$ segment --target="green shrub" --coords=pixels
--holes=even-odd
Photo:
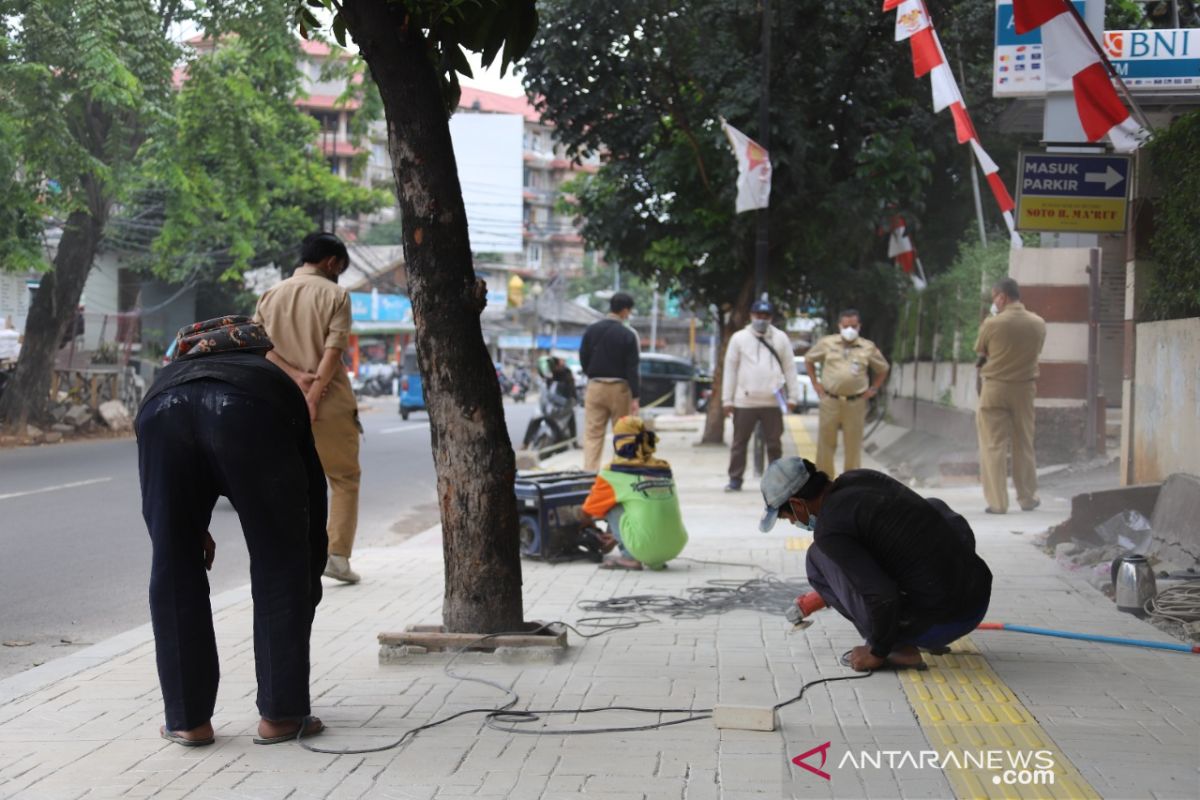
[[[973,348],[980,324],[989,303],[990,287],[998,279],[1008,273],[1009,243],[1006,234],[994,238],[985,246],[974,240],[963,241],[954,261],[948,269],[931,277],[925,291],[908,290],[899,318],[894,354],[895,362],[912,361],[919,314],[920,318],[919,359],[966,362],[976,359]],[[956,330],[958,334],[958,347],[955,353]]]
[[[1180,117],[1168,128],[1159,130],[1147,148],[1153,172],[1162,187],[1161,196],[1155,198],[1154,233],[1150,242],[1154,266],[1145,276],[1149,285],[1139,317],[1151,320],[1173,319],[1200,316],[1200,212],[1196,206],[1200,194],[1200,110]],[[1144,277],[1139,266],[1139,281]]]

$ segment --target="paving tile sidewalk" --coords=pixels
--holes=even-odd
[[[250,743],[257,720],[248,589],[214,598],[223,677],[214,723],[219,741],[209,748],[184,749],[157,738],[162,712],[148,625],[0,683],[0,798],[439,798],[468,796],[530,798],[953,797],[956,789],[941,771],[928,769],[863,769],[825,781],[791,765],[790,758],[828,740],[835,749],[870,742],[921,749],[927,740],[898,676],[890,673],[821,686],[781,712],[780,732],[718,731],[706,720],[647,732],[577,736],[512,734],[488,728],[477,715],[423,733],[401,748],[368,754],[337,756],[310,753],[293,744],[261,748]],[[704,709],[718,702],[769,705],[795,695],[805,680],[849,674],[836,657],[859,641],[850,624],[827,611],[805,632],[794,633],[782,618],[748,610],[702,619],[669,619],[581,643],[557,663],[474,655],[455,664],[455,671],[513,686],[521,708],[570,708],[615,704]],[[1191,656],[994,632],[970,637],[992,668],[1100,797],[1200,797],[1197,775],[1200,709],[1200,664]],[[435,528],[399,546],[356,553],[355,565],[366,576],[359,586],[328,585],[313,631],[313,708],[331,728],[312,744],[330,748],[364,749],[385,744],[417,725],[462,709],[501,704],[502,692],[446,676],[444,656],[380,664],[376,634],[412,623],[438,622],[442,573],[440,533]],[[581,600],[644,593],[678,594],[714,579],[746,580],[761,573],[749,563],[783,576],[802,576],[804,552],[784,546],[795,530],[762,535],[755,528],[761,501],[756,490],[724,494],[726,448],[697,447],[691,423],[662,419],[660,453],[674,464],[691,538],[686,557],[661,573],[601,572],[589,563],[524,564],[526,618],[579,620]],[[1111,602],[1028,544],[1029,536],[1066,517],[1067,501],[1049,496],[1037,512],[986,517],[977,485],[937,493],[968,517],[996,577],[989,619],[1165,641],[1153,627],[1115,611]],[[550,718],[524,726],[638,726],[649,717],[624,712]],[[1065,796],[1050,789],[1021,787],[1009,797]]]

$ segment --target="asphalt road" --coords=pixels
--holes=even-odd
[[[0,643],[0,679],[150,621],[146,601],[151,550],[141,513],[135,442],[131,437],[0,451]],[[402,422],[394,398],[365,400],[361,417],[365,431],[360,457],[363,470],[357,548],[395,544],[438,522],[428,419],[418,411]],[[222,498],[214,511],[210,530],[217,544],[216,562],[209,578],[213,595],[248,583],[248,558],[234,509]],[[511,439],[519,444],[529,419],[538,412],[536,402],[504,405]]]

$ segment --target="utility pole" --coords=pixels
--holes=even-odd
[[[771,24],[769,0],[762,0],[762,52],[758,142],[768,153],[770,148],[769,123],[770,48]],[[769,207],[757,210],[756,228],[755,269],[755,300],[766,293],[768,266]]]
[[[651,318],[650,341],[650,352],[654,353],[657,352],[657,334],[659,313],[658,309],[659,305],[659,293],[656,281],[652,299]]]

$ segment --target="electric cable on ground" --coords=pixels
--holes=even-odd
[[[1166,589],[1146,602],[1145,609],[1148,614],[1155,618],[1168,620],[1185,625],[1200,619],[1200,581],[1193,581]]]
[[[579,619],[575,625],[561,621],[546,622],[531,631],[505,632],[484,635],[458,649],[442,670],[449,677],[491,687],[505,694],[509,699],[497,707],[466,709],[408,730],[389,743],[369,748],[337,749],[315,746],[303,738],[303,725],[297,730],[296,741],[309,752],[337,755],[365,754],[386,751],[401,746],[421,732],[469,715],[483,714],[486,727],[505,732],[532,735],[581,735],[646,731],[712,718],[713,708],[651,708],[615,705],[569,709],[535,709],[513,710],[520,697],[512,688],[484,678],[462,675],[452,671],[453,664],[462,654],[491,639],[502,636],[535,634],[554,625],[565,627],[585,641],[617,631],[659,622],[646,613],[658,613],[676,618],[694,619],[739,608],[777,613],[795,601],[795,597],[808,589],[808,584],[801,581],[787,581],[769,576],[745,581],[713,580],[704,586],[690,588],[688,598],[665,595],[641,595],[598,601],[580,601],[581,609],[600,611],[634,610],[642,612],[640,618],[627,613],[604,613]],[[547,716],[591,714],[609,711],[658,714],[685,714],[684,718],[664,720],[638,726],[562,729],[553,728],[523,729],[514,726],[526,725]],[[778,710],[799,701],[809,688],[825,683],[869,677],[873,672],[816,679],[803,684],[798,694],[775,705],[773,709]],[[589,633],[576,626],[598,629]],[[733,566],[755,566],[729,563]]]

